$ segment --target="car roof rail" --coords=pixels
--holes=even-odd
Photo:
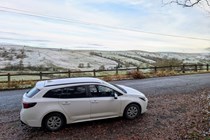
[[[102,83],[103,81],[99,79],[90,77],[79,77],[75,78],[70,78],[58,79],[48,80],[44,81],[44,82],[43,86],[46,87],[55,86],[64,85],[75,84],[90,83]]]
[[[46,85],[43,87],[49,87],[56,86],[69,85],[82,84],[98,84],[102,82],[75,82],[73,83],[66,83],[58,84]]]

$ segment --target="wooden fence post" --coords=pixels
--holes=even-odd
[[[118,75],[118,67],[116,67],[116,75]]]
[[[6,74],[8,75],[8,83],[10,83],[11,79],[10,73]]]
[[[42,80],[42,72],[40,72],[40,80]]]
[[[209,64],[207,64],[206,67],[207,67],[207,71],[209,71]]]
[[[170,71],[174,70],[173,69],[172,65],[170,65]]]
[[[157,67],[155,65],[154,70],[156,74],[157,71]]]
[[[68,70],[68,75],[69,79],[71,76],[71,72],[72,71]]]
[[[195,64],[195,71],[197,72],[198,71],[197,64]]]
[[[94,77],[96,77],[96,70],[94,68],[93,73]]]
[[[182,68],[182,73],[185,73],[185,65],[183,63]]]
[[[137,71],[139,72],[139,67],[137,67]]]
[[[10,73],[7,74],[8,78],[8,87],[10,87],[11,77]]]

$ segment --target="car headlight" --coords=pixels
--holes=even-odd
[[[141,100],[146,101],[145,97],[139,97]]]

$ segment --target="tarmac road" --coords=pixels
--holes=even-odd
[[[112,83],[125,85],[136,89],[142,92],[146,95],[153,94],[170,94],[183,93],[187,93],[196,92],[203,89],[210,89],[210,74],[195,74],[193,75],[189,75],[175,76],[167,77],[153,78],[137,80],[131,80],[113,81]],[[9,114],[13,112],[20,111],[21,107],[21,101],[23,93],[24,93],[29,89],[25,90],[18,90],[4,91],[0,91],[0,111],[1,109],[0,123],[4,122],[8,122],[14,119],[12,116],[11,119]]]
[[[141,91],[149,97],[148,112],[133,121],[128,121],[122,118],[109,119],[68,125],[62,130],[53,133],[47,132],[40,128],[33,128],[25,125],[21,125],[19,117],[19,113],[21,108],[21,101],[22,95],[28,90],[22,90],[0,91],[0,139],[30,139],[28,140],[37,139],[91,139],[140,139],[181,139],[180,135],[181,130],[185,130],[187,124],[191,124],[193,122],[188,118],[197,111],[197,105],[191,106],[195,102],[201,101],[196,96],[202,93],[203,89],[210,91],[210,74],[195,74],[197,75],[174,76],[170,77],[154,78],[139,80],[131,80],[113,81],[112,83],[120,84],[129,86]],[[174,106],[174,101],[176,101],[176,106]],[[183,109],[183,104],[187,105]],[[203,118],[202,114],[198,117]],[[170,122],[177,122],[178,119],[178,124]],[[181,106],[183,110],[179,110]],[[183,112],[184,109],[188,112]],[[163,102],[156,102],[160,100]],[[191,119],[195,119],[192,116]],[[186,120],[190,120],[187,123]]]

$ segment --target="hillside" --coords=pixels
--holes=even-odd
[[[158,52],[132,51],[102,51],[80,50],[68,50],[60,49],[38,48],[30,47],[14,45],[0,45],[0,69],[8,68],[12,66],[25,67],[30,67],[51,68],[60,69],[83,70],[88,70],[104,68],[107,69],[112,69],[119,65],[122,67],[129,67],[134,66],[145,67],[154,65],[158,60],[170,59],[174,58],[184,62],[182,63],[208,63],[210,59],[210,54],[192,54],[180,53],[162,52]]]
[[[13,46],[0,46],[0,68],[4,68],[9,65],[18,65],[22,63],[24,67],[32,66],[41,67],[66,68],[65,69],[97,69],[102,65],[103,65],[107,68],[111,68],[116,66],[118,64],[114,61],[110,60],[96,56],[92,56],[90,55],[90,51],[68,50],[56,49],[48,49],[36,48],[19,46],[15,46],[11,45]],[[79,67],[80,64],[80,68]]]

